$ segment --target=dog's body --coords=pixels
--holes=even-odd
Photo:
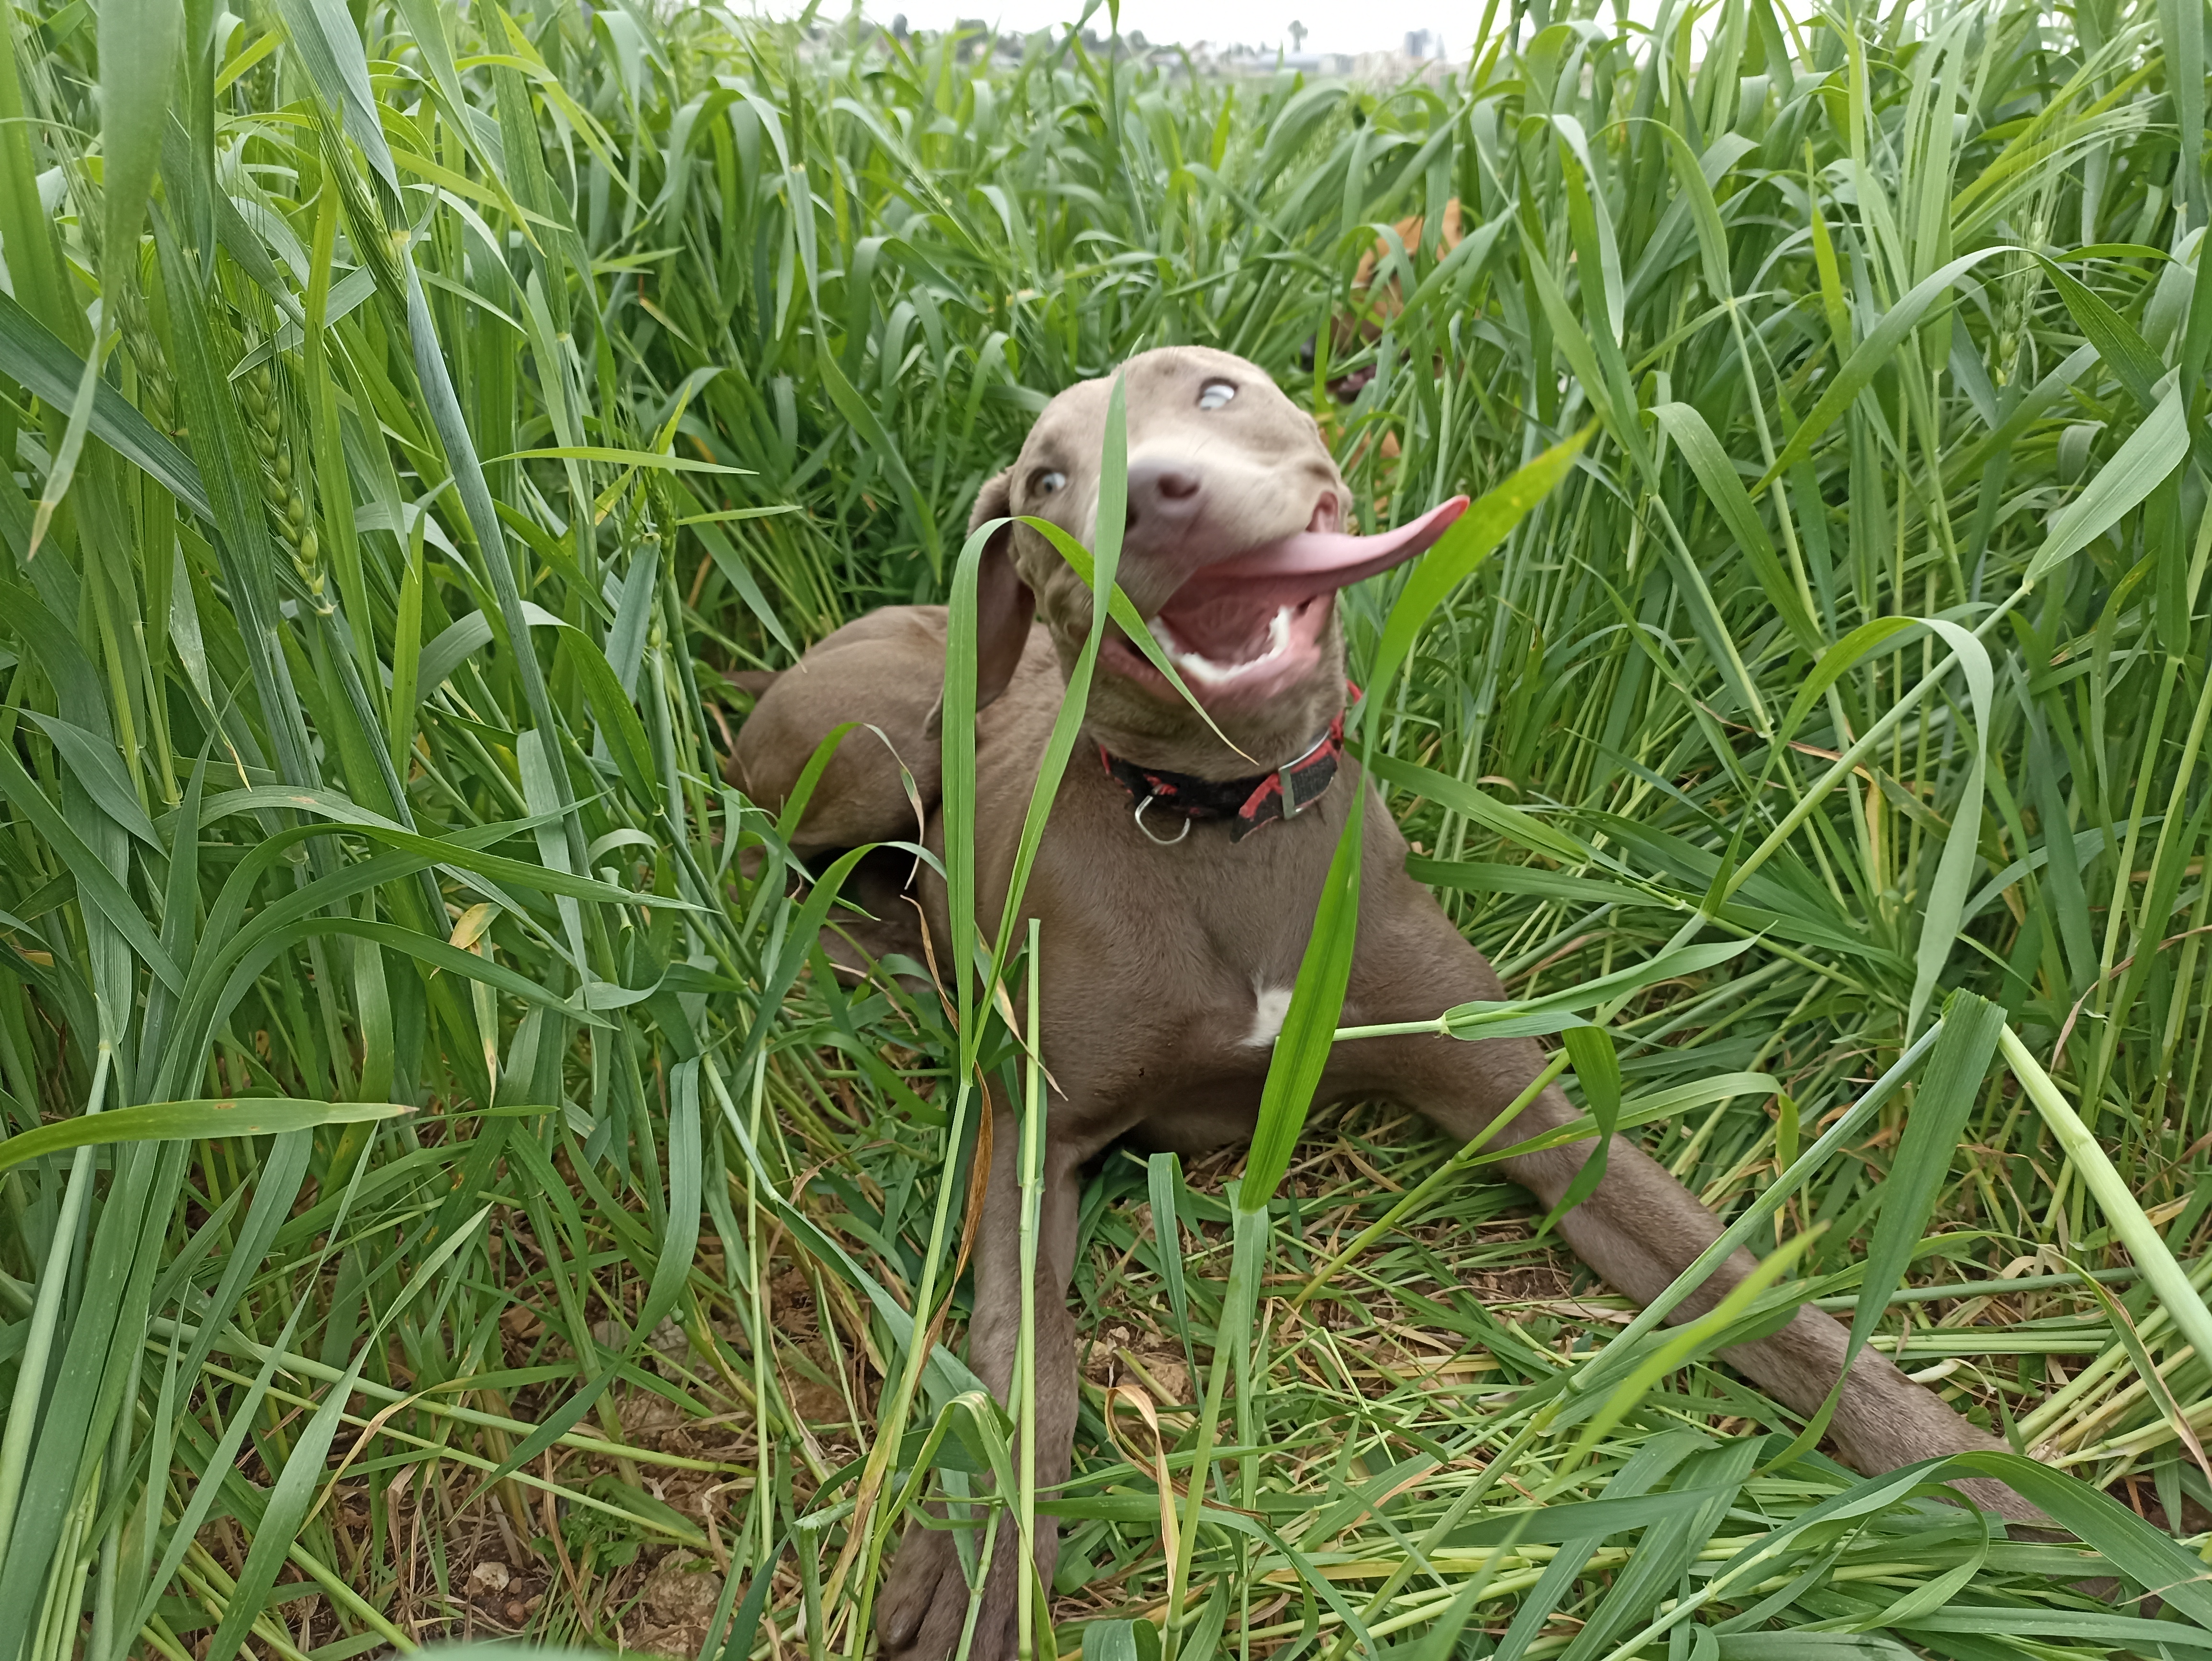
[[[1102,753],[1203,779],[1241,779],[1254,773],[1119,639],[1102,658],[1084,735],[1061,780],[1023,908],[1040,922],[1042,1027],[1051,1078],[1037,1294],[1038,1482],[1066,1477],[1076,1404],[1074,1326],[1064,1303],[1075,1250],[1079,1169],[1117,1137],[1188,1153],[1247,1139],[1327,870],[1347,813],[1364,812],[1366,848],[1357,947],[1342,1025],[1409,1022],[1503,994],[1491,967],[1401,868],[1406,845],[1381,799],[1348,756],[1321,795],[1293,816],[1251,829],[1158,813],[1139,822],[1131,791],[1102,764]],[[1121,581],[1241,749],[1267,763],[1303,753],[1344,703],[1341,656],[1328,597],[1346,573],[1368,569],[1329,536],[1344,494],[1312,425],[1249,363],[1198,349],[1168,349],[1127,364],[1132,509]],[[1027,800],[1063,691],[1062,673],[1090,627],[1090,592],[1032,531],[1002,530],[984,557],[977,754],[979,922],[994,937]],[[769,690],[739,738],[732,776],[765,806],[783,801],[819,739],[844,721],[874,724],[911,770],[939,849],[934,726],[946,627],[941,608],[903,607],[875,613],[830,636]],[[1532,1039],[1468,1043],[1433,1034],[1346,1042],[1330,1058],[1319,1099],[1388,1098],[1419,1110],[1455,1141],[1471,1137],[1535,1079],[1544,1057]],[[1648,1301],[1712,1241],[1719,1225],[1668,1173],[1623,1136],[1596,1190],[1559,1224],[1572,1249],[1621,1293]],[[1861,1353],[1832,1426],[1834,1445],[1863,1471],[1996,1445],[1872,1351]],[[1043,513],[1087,540],[1094,512],[1075,470],[1095,472],[1106,383],[1065,392],[1040,421],[1018,466],[986,486],[975,520]],[[1000,1123],[976,1249],[970,1364],[995,1392],[1009,1384],[1019,1321],[1016,1133]],[[802,821],[801,853],[914,836],[915,811],[891,757],[865,730],[848,736]],[[948,1533],[911,1533],[880,1600],[882,1653],[905,1661],[937,1661],[957,1644],[969,1597]],[[1797,1412],[1816,1409],[1841,1368],[1846,1335],[1834,1320],[1808,1307],[1776,1335],[1728,1352],[1728,1360]],[[994,1661],[1014,1653],[1011,1534],[1003,1533],[971,1653]],[[1552,1205],[1589,1155],[1587,1141],[1504,1161],[1505,1174]],[[1267,571],[1269,650],[1232,612],[1235,570]],[[1516,1142],[1576,1116],[1552,1086],[1500,1140]],[[1340,562],[1303,604],[1279,573],[1319,548]],[[1753,1263],[1739,1251],[1673,1318],[1707,1311]],[[946,938],[945,892],[931,877],[917,897],[934,940]],[[1241,427],[1191,417],[1231,378],[1232,400]],[[1976,1497],[2017,1516],[2019,1503],[1992,1484]],[[1039,1562],[1048,1585],[1055,1545],[1047,1523]]]

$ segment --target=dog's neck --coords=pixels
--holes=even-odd
[[[1170,700],[1102,667],[1093,679],[1084,727],[1085,742],[1142,769],[1226,782],[1267,774],[1303,757],[1327,732],[1348,700],[1340,647],[1333,637],[1314,672],[1262,704],[1249,709],[1210,709],[1203,715],[1180,699]],[[1064,678],[1076,655],[1070,643],[1055,636]]]
[[[1218,733],[1186,704],[1168,705],[1123,686],[1109,690],[1095,684],[1084,730],[1085,739],[1114,757],[1143,769],[1220,782],[1243,780],[1274,771],[1303,757],[1328,735],[1332,723],[1346,707],[1347,693],[1340,674],[1324,684],[1301,687],[1257,711],[1212,713]]]
[[[1170,766],[1153,757],[1164,752],[1164,746],[1139,743],[1133,745],[1086,722],[1085,737],[1114,761],[1194,779],[1223,783],[1249,782],[1259,776],[1295,765],[1334,739],[1340,745],[1340,725],[1346,706],[1341,703],[1311,737],[1290,747],[1287,753],[1231,751],[1216,740],[1206,760],[1219,764],[1199,768]],[[1357,689],[1349,689],[1349,697],[1357,698]]]

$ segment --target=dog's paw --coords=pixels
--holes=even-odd
[[[971,1591],[950,1531],[909,1526],[878,1596],[877,1623],[879,1661],[945,1661],[958,1648],[971,1604]],[[1012,1661],[1016,1653],[1014,1577],[1011,1561],[994,1564],[981,1600],[968,1661]]]

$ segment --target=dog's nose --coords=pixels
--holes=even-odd
[[[1198,514],[1203,498],[1203,480],[1196,470],[1188,465],[1170,461],[1143,459],[1132,465],[1128,473],[1127,525],[1133,530],[1140,525],[1169,526],[1191,520]]]

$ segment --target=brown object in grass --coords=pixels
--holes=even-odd
[[[1350,756],[1285,818],[1279,772],[1318,751],[1346,703],[1334,590],[1419,552],[1451,519],[1448,506],[1380,538],[1340,535],[1350,496],[1316,427],[1252,363],[1207,349],[1170,347],[1127,362],[1128,520],[1118,579],[1236,748],[1224,744],[1119,632],[1109,630],[1079,742],[1061,780],[1023,905],[1042,924],[1042,1032],[1051,1079],[1036,1297],[1037,1482],[1066,1478],[1077,1401],[1075,1327],[1066,1307],[1082,1165],[1118,1138],[1188,1153],[1247,1140],[1338,836],[1351,812],[1365,814],[1365,875],[1343,1025],[1428,1021],[1455,1005],[1504,995],[1491,966],[1401,867],[1407,846],[1380,796]],[[780,808],[820,739],[839,723],[860,721],[829,764],[793,839],[802,857],[916,834],[901,759],[927,809],[927,843],[942,849],[937,721],[947,625],[941,606],[879,610],[832,634],[767,689],[738,739],[732,778],[763,807]],[[1091,589],[1035,531],[1010,524],[984,550],[978,591],[977,884],[987,938],[1024,922],[989,914],[1006,888],[1036,767],[1092,613]],[[1383,1098],[1420,1110],[1456,1142],[1470,1138],[1534,1080],[1546,1057],[1530,1038],[1468,1043],[1430,1034],[1364,1039],[1335,1047],[1317,1101]],[[1559,1225],[1566,1243],[1618,1291],[1647,1302],[1715,1239],[1720,1225],[1667,1171],[1620,1137],[1601,1185]],[[1039,417],[1016,465],[983,485],[972,522],[1033,514],[1090,538],[1109,383],[1095,380],[1063,392]],[[1998,1445],[1870,1349],[1856,1357],[1831,1430],[1833,1446],[1862,1472]],[[1020,1311],[1015,1121],[999,1122],[976,1249],[970,1365],[1002,1398],[1012,1375]],[[939,1661],[957,1642],[969,1598],[948,1530],[909,1532],[878,1603],[884,1661]],[[1724,1353],[1729,1362],[1800,1414],[1818,1409],[1842,1366],[1847,1335],[1828,1315],[1807,1306],[1778,1333]],[[847,888],[874,916],[844,925],[867,952],[927,960],[904,887],[916,862],[905,856],[863,863]],[[1003,1530],[975,1634],[975,1661],[1014,1655],[1014,1534]],[[1503,1173],[1553,1205],[1590,1153],[1588,1141],[1503,1160]],[[1754,1266],[1740,1250],[1673,1312],[1677,1322],[1705,1313]],[[948,923],[944,885],[922,867],[914,894],[943,960]],[[1524,1111],[1514,1135],[1530,1137],[1577,1116],[1555,1085]],[[1997,1483],[1972,1483],[1976,1500],[2015,1519],[2036,1514]],[[1037,1570],[1050,1585],[1057,1532],[1041,1519]]]
[[[1374,280],[1382,264],[1396,252],[1389,237],[1380,237],[1362,257],[1351,285],[1351,307],[1330,319],[1331,362],[1341,362],[1381,339],[1384,327],[1403,311],[1407,298],[1401,279],[1395,273],[1377,287]],[[1432,257],[1440,260],[1459,246],[1463,239],[1462,204],[1455,197],[1449,200],[1440,217],[1437,235],[1428,246]],[[1333,376],[1328,391],[1340,403],[1350,404],[1373,377],[1375,368],[1370,364]],[[1425,216],[1415,215],[1399,220],[1392,228],[1396,241],[1408,255],[1415,254],[1425,246]],[[1304,351],[1303,367],[1312,368],[1314,343],[1310,339]],[[1384,438],[1385,454],[1395,458],[1395,435]]]

